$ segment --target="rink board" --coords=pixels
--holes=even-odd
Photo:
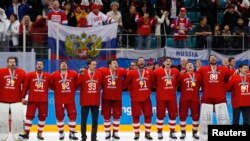
[[[122,111],[123,111],[121,119],[121,125],[120,129],[123,131],[133,130],[131,125],[132,121],[131,115],[130,98],[130,97],[128,92],[123,92],[122,99],[123,99],[122,104]],[[50,131],[57,131],[56,124],[55,112],[54,105],[54,98],[53,91],[50,91],[49,96],[49,112],[48,117],[46,121],[46,125],[45,130]],[[81,106],[80,108],[79,93],[78,91],[76,94],[77,119],[77,121],[78,127],[77,125],[77,130],[81,129],[80,128],[79,126],[81,117],[80,112]],[[155,124],[156,118],[156,110],[155,93],[153,92],[151,96],[151,98],[153,106],[153,114],[152,123]],[[227,93],[228,110],[229,110],[230,121],[232,121],[232,111],[231,102],[230,93]],[[103,123],[103,119],[101,115],[101,112],[99,112],[99,119],[98,121],[100,125],[104,124]],[[188,117],[187,122],[187,124],[191,125],[192,124],[191,119],[192,118]],[[91,124],[91,115],[90,113],[88,120],[88,124]],[[166,110],[166,114],[165,123],[166,125],[168,120],[167,112]],[[68,120],[67,116],[65,116],[65,124],[67,124]],[[104,126],[99,126],[99,130],[102,130],[103,132],[103,127]],[[37,124],[37,118],[35,118],[34,123],[35,124]],[[177,95],[179,100],[180,93],[178,91]],[[179,117],[177,117],[177,124],[179,124]],[[186,126],[188,127],[186,128],[191,130],[191,126]],[[141,123],[143,123],[143,117],[141,117]],[[153,130],[155,130],[155,126],[153,126]],[[177,126],[177,130],[179,127],[180,126]],[[33,129],[33,130],[37,127],[31,129]],[[67,115],[67,113],[64,114]],[[66,125],[65,128],[67,128]],[[168,128],[165,129],[168,130]]]

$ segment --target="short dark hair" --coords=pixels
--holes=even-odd
[[[17,14],[11,14],[9,18],[12,16],[16,19],[14,20],[17,20]]]
[[[172,60],[172,58],[168,56],[166,56],[166,58],[165,56],[163,60],[166,61],[168,59]]]
[[[44,65],[44,61],[40,59],[36,61],[36,65],[38,62],[42,62]]]
[[[18,58],[14,56],[9,56],[7,59],[7,63],[8,63],[10,59],[14,59],[17,65],[18,61]]]
[[[93,59],[89,59],[87,62],[87,66],[88,66],[94,61],[96,60]]]
[[[138,60],[142,58],[143,60],[144,58],[143,57],[139,57],[137,60],[138,63]]]
[[[232,57],[228,58],[229,64],[233,59],[234,61],[235,57]]]
[[[199,22],[203,21],[206,17],[207,20],[207,17],[206,16],[202,16],[199,18]]]
[[[245,66],[249,66],[247,64],[243,63],[242,62],[239,66],[239,68],[241,68]]]
[[[115,59],[110,59],[109,61],[108,59],[107,66],[108,66],[114,61],[118,61]]]
[[[61,65],[61,63],[65,62],[67,65],[67,61],[63,60],[61,61],[60,61],[59,65]]]

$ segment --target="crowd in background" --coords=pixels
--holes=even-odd
[[[212,40],[212,46],[218,48],[225,48],[225,54],[228,48],[242,48],[243,43],[241,39],[245,39],[244,43],[246,48],[248,47],[248,37],[242,35],[250,34],[250,5],[249,0],[228,0],[223,6],[219,0],[190,0],[189,5],[183,0],[57,0],[36,0],[11,0],[13,1],[0,0],[0,45],[15,46],[22,45],[22,38],[20,34],[23,33],[23,25],[25,25],[27,34],[31,39],[33,46],[43,46],[47,45],[47,34],[48,30],[47,23],[49,17],[51,12],[59,10],[65,15],[65,24],[69,26],[82,27],[96,26],[89,18],[94,12],[102,13],[103,19],[108,18],[100,25],[116,22],[118,23],[118,34],[124,35],[119,37],[118,46],[122,47],[127,46],[139,49],[148,49],[152,48],[151,38],[153,34],[156,39],[158,48],[166,46],[166,35],[173,35],[173,47],[187,47],[187,38],[191,35],[196,35],[196,48],[207,48],[207,42]],[[189,17],[190,13],[194,13],[200,17],[197,21],[193,17]],[[222,19],[218,18],[218,12],[223,11]],[[22,50],[20,48],[10,48],[10,51]],[[236,37],[231,37],[231,35],[241,35]],[[210,35],[217,35],[210,38]],[[3,42],[8,39],[7,43]],[[1,50],[5,50],[3,47]]]

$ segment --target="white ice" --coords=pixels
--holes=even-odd
[[[45,139],[45,141],[59,141],[59,134],[57,133],[48,132],[44,132],[43,135]],[[119,141],[133,141],[134,133],[132,132],[121,132],[119,133],[120,139]],[[105,134],[104,132],[100,132],[96,135],[98,136],[98,141],[105,141]],[[37,133],[32,133],[31,132],[29,141],[37,141],[36,134]],[[193,141],[192,137],[192,133],[191,132],[187,132],[187,136],[185,140],[186,141]],[[169,141],[169,132],[164,132],[164,139],[160,141]],[[158,141],[157,134],[158,133],[152,132],[151,134],[153,138],[153,141]],[[144,134],[144,132],[141,132],[140,138],[139,141],[145,141]],[[63,141],[69,141],[68,136],[70,134],[66,133],[65,136],[65,140]],[[7,141],[14,141],[10,133]],[[80,133],[78,133],[76,134],[79,139],[79,141],[81,141],[81,137]],[[179,136],[180,138],[180,134],[178,131],[177,134],[178,140],[176,141],[180,141]],[[88,138],[87,141],[90,141],[90,133],[87,133]]]

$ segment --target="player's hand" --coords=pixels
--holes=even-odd
[[[28,101],[23,98],[22,99],[22,103],[23,105],[27,105],[28,103]]]
[[[84,75],[84,72],[85,68],[80,68],[79,71],[80,74],[83,75]]]

